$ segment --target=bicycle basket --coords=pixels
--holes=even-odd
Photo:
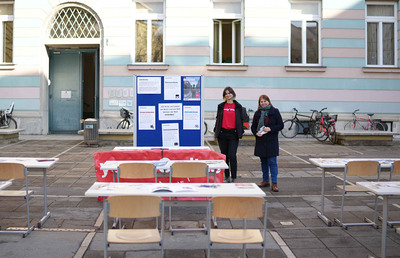
[[[129,114],[128,110],[127,110],[123,108],[121,108],[120,111],[120,116],[125,119],[126,118],[130,117],[129,116]]]
[[[328,121],[332,119],[336,122],[337,120],[337,116],[339,115],[331,115],[327,114],[329,115],[324,116],[324,118],[327,122]]]

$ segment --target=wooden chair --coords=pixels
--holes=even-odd
[[[122,163],[118,166],[117,175],[117,181],[120,182],[120,179],[146,179],[155,180],[151,183],[157,183],[157,170],[155,165],[151,163],[138,163],[134,162],[136,163]],[[116,228],[116,225],[119,221],[119,228],[123,228],[121,219],[117,218],[115,218],[114,223],[112,228]],[[157,226],[158,224],[158,219],[157,221]]]
[[[27,230],[21,231],[16,230],[14,231],[10,230],[6,230],[0,231],[0,233],[5,233],[10,234],[8,233],[22,234],[24,239],[30,232],[34,230],[34,226],[30,226],[29,198],[33,194],[33,190],[29,190],[28,184],[27,173],[27,169],[24,165],[17,163],[0,163],[0,179],[4,179],[8,180],[13,179],[25,179],[25,190],[0,190],[0,197],[22,197],[26,199],[27,221]]]
[[[338,185],[336,186],[342,193],[341,211],[340,220],[335,217],[335,222],[337,223],[345,229],[349,226],[373,226],[378,228],[376,223],[377,215],[377,196],[375,196],[375,200],[374,219],[373,221],[364,217],[365,223],[343,223],[344,204],[345,196],[346,192],[368,192],[368,190],[361,186],[357,185],[347,185],[346,180],[347,176],[359,176],[376,175],[376,181],[380,181],[380,169],[381,167],[378,161],[363,161],[350,161],[346,164],[344,174],[343,185]]]
[[[391,165],[390,177],[389,180],[392,181],[393,175],[400,175],[400,160],[396,160],[398,161],[394,161]],[[392,229],[396,224],[400,224],[400,221],[388,221],[387,223],[388,227],[389,225]],[[377,218],[382,221],[382,217],[380,216]]]
[[[164,257],[163,235],[164,233],[164,201],[158,196],[141,195],[139,196],[113,196],[109,197],[105,204],[104,233],[105,231],[105,244],[104,257],[108,257],[108,247],[110,243],[127,244],[136,244],[159,243],[161,247],[161,257]],[[108,229],[108,216],[120,218],[150,218],[161,217],[161,229],[156,228],[144,229]]]
[[[235,244],[243,244],[243,257],[246,257],[246,244],[251,244],[260,243],[263,247],[263,257],[265,258],[266,244],[267,220],[267,203],[264,198],[260,197],[213,197],[210,202],[209,213],[208,218],[214,217],[233,219],[243,219],[243,229],[221,229],[211,228],[211,219],[208,219],[208,250],[207,257],[210,257],[210,251],[212,243]],[[259,229],[247,229],[247,219],[261,218],[263,216],[263,232]]]
[[[207,164],[203,162],[194,161],[192,162],[174,162],[171,167],[171,180],[173,181],[179,178],[185,178],[189,180],[193,178],[206,178],[206,183],[209,183],[209,168]],[[169,228],[173,236],[173,231],[189,231],[187,230],[194,231],[208,231],[205,225],[201,228],[195,228],[175,229],[172,227],[172,223],[171,219],[172,215],[172,209],[170,205],[169,210]]]
[[[157,181],[157,172],[156,167],[154,164],[150,163],[123,163],[118,166],[118,183],[121,178],[124,179],[154,179],[155,184]]]

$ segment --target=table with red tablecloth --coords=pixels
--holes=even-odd
[[[122,150],[120,151],[114,150],[112,151],[98,152],[94,154],[95,169],[97,181],[100,182],[113,182],[113,171],[106,173],[100,169],[102,163],[107,161],[122,160],[159,160],[163,158],[167,158],[170,160],[225,160],[225,155],[208,149],[194,149],[196,150],[184,149],[180,150],[174,149],[153,148],[155,149]],[[148,179],[121,179],[121,182],[152,182]],[[218,182],[223,182],[223,173],[217,173],[216,180]],[[158,177],[158,182],[169,182],[169,177]],[[200,178],[198,179],[191,179],[190,182],[206,182],[206,178]],[[181,179],[176,179],[175,182],[189,182],[187,178],[183,178]],[[214,177],[210,177],[208,182],[214,182]]]

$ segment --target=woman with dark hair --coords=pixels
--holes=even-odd
[[[242,105],[235,100],[236,94],[232,88],[228,86],[223,91],[223,97],[224,101],[218,105],[217,112],[216,121],[214,129],[214,134],[218,141],[219,147],[222,154],[226,155],[226,162],[230,168],[225,170],[225,182],[234,182],[237,177],[237,159],[236,155],[239,142],[239,140],[242,136],[244,132],[243,126]]]
[[[283,129],[283,123],[281,115],[278,109],[273,106],[268,96],[266,95],[260,95],[258,102],[258,108],[254,115],[251,130],[256,137],[256,141],[254,155],[260,157],[261,167],[263,174],[263,181],[257,186],[262,187],[267,187],[271,186],[271,190],[278,193],[277,178],[278,172],[277,157],[279,154],[279,148],[278,135],[279,131]],[[270,174],[272,183],[270,185]]]

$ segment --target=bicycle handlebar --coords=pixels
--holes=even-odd
[[[355,115],[356,112],[360,110],[359,109],[355,109],[357,110],[354,110],[352,114]]]

